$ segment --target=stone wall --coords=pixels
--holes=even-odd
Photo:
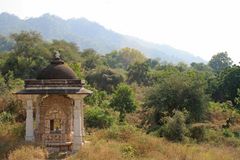
[[[36,130],[36,140],[39,141],[46,143],[58,143],[67,142],[71,141],[72,137],[71,133],[72,129],[73,117],[72,118],[73,106],[73,100],[64,95],[50,95],[44,98],[43,96],[40,100],[39,107],[40,121],[38,126],[39,126]],[[58,120],[60,126],[59,129],[60,131],[57,133],[51,133],[50,128],[50,120],[52,120],[53,119]]]

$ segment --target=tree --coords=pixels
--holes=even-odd
[[[134,65],[130,65],[130,66],[127,71],[128,71],[128,81],[129,83],[136,82],[140,85],[142,84],[144,85],[148,84],[148,82],[149,78],[148,73],[150,69],[149,65],[145,62],[143,63],[135,63]]]
[[[97,53],[95,50],[90,48],[91,49],[85,49],[81,54],[82,59],[83,63],[82,61],[82,66],[85,70],[89,71],[90,70],[95,69],[100,66],[104,66],[105,64],[105,63],[102,57],[98,54]]]
[[[126,114],[126,113],[130,113],[135,111],[136,110],[136,106],[134,97],[132,89],[127,85],[122,83],[117,86],[117,87],[110,102],[110,105],[114,110],[119,112],[119,122],[124,122]]]
[[[211,68],[207,65],[203,63],[200,63],[192,62],[191,65],[192,68],[198,71],[211,71]]]
[[[113,68],[121,68],[126,69],[131,65],[135,64],[136,63],[142,63],[146,61],[147,59],[144,55],[144,54],[137,50],[132,48],[123,48],[118,51],[114,51],[109,54],[106,55],[106,60],[108,65]]]
[[[159,61],[161,60],[159,59],[149,59],[145,62],[151,67],[149,68],[153,69],[160,65]]]
[[[48,64],[48,60],[51,58],[51,54],[48,48],[48,44],[43,41],[41,35],[35,32],[22,32],[20,33],[12,34],[11,37],[15,42],[14,51],[10,53],[6,61],[2,67],[2,74],[4,75],[8,73],[9,71],[13,71],[13,73],[14,77],[19,78],[27,79],[28,78],[35,78],[39,71],[40,71]]]
[[[83,79],[83,72],[81,68],[81,64],[76,62],[72,63],[71,63],[68,65],[72,68],[70,69],[74,69],[73,70],[79,79]]]
[[[220,73],[219,80],[219,84],[217,90],[219,99],[217,100],[224,101],[229,100],[235,103],[234,100],[237,95],[237,89],[240,88],[240,66],[233,66],[233,67],[225,69],[224,71]]]
[[[61,56],[64,60],[68,62],[71,61],[75,61],[81,58],[78,57],[80,57],[79,50],[76,44],[68,42],[64,40],[53,40],[53,41],[50,46],[50,49],[51,53],[55,53],[53,52],[58,51],[61,53]]]
[[[204,116],[205,111],[207,106],[207,98],[205,92],[206,83],[202,74],[192,71],[187,72],[183,73],[178,72],[167,76],[153,86],[147,93],[146,97],[145,106],[154,108],[156,114],[159,115],[165,112],[169,115],[173,115],[174,111],[177,110],[182,111],[186,109],[189,112],[191,120],[196,121],[201,120]],[[157,123],[160,119],[156,119]]]
[[[1,35],[0,36],[0,52],[7,51],[11,51],[9,50],[13,49],[14,45],[14,42],[8,38]]]
[[[104,90],[108,92],[112,92],[116,86],[120,83],[124,81],[124,77],[123,74],[119,73],[118,71],[113,69],[103,68],[104,69],[94,70],[87,75],[86,78],[87,82],[93,86],[94,87],[100,90]]]
[[[234,102],[235,100],[236,108],[240,109],[240,89],[238,89],[237,92],[237,97],[236,95]]]
[[[166,123],[162,126],[160,130],[160,134],[161,134],[170,140],[177,141],[183,141],[185,137],[188,130],[186,126],[186,116],[183,112],[177,111],[175,111],[173,117],[167,117]]]
[[[218,73],[226,68],[231,66],[233,62],[230,57],[229,57],[227,52],[222,52],[217,54],[213,56],[212,57],[210,61],[209,60],[209,65],[214,71]]]

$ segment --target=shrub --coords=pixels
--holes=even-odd
[[[234,133],[228,130],[229,129],[224,129],[223,131],[223,135],[226,137],[234,137]]]
[[[23,146],[19,148],[10,153],[9,158],[9,160],[33,160],[35,159],[39,160],[43,160],[47,158],[47,151],[44,149],[39,147],[27,146]]]
[[[114,125],[108,129],[106,131],[103,136],[104,139],[111,139],[119,141],[125,141],[123,142],[127,141],[135,135],[137,134],[136,129],[136,128],[130,125],[126,125],[126,124],[124,125],[119,125],[121,126]],[[102,137],[99,137],[100,140]]]
[[[131,113],[135,111],[137,106],[136,105],[134,94],[133,90],[127,85],[123,83],[122,83],[118,85],[116,90],[115,90],[112,98],[110,102],[110,105],[114,110],[119,112],[119,122],[122,123],[125,121],[126,113]]]
[[[85,123],[87,127],[94,128],[106,128],[111,126],[112,125],[114,120],[112,116],[105,110],[98,107],[90,107],[86,109],[85,116]]]
[[[190,134],[191,138],[195,139],[197,142],[200,142],[204,140],[206,135],[205,127],[202,125],[198,125],[196,126],[192,126],[190,129]]]
[[[188,131],[186,127],[185,120],[186,122],[186,117],[183,112],[177,111],[176,111],[173,117],[169,117],[167,120],[166,124],[163,125],[160,129],[160,135],[162,135],[170,140],[177,141],[183,141],[185,139],[185,135],[186,135]]]
[[[5,112],[0,113],[0,123],[3,123],[12,122],[10,123],[14,122],[14,116],[10,113],[3,111]]]
[[[176,72],[173,74],[167,75],[162,78],[162,80],[153,85],[146,94],[146,99],[144,105],[150,107],[154,108],[156,113],[166,112],[172,115],[175,109],[176,110],[182,111],[187,110],[189,113],[189,120],[196,122],[203,120],[205,118],[205,114],[207,110],[208,104],[208,98],[205,93],[206,83],[205,85],[204,75],[198,72],[193,71],[189,71],[184,73]],[[160,121],[156,118],[156,122]]]
[[[121,151],[124,157],[128,158],[129,157],[134,157],[134,156],[136,153],[135,147],[134,149],[131,145],[124,145],[123,147],[122,145]]]

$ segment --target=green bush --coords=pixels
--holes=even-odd
[[[206,131],[204,126],[202,125],[198,125],[196,126],[192,126],[190,129],[190,134],[191,138],[195,139],[198,143],[199,142],[204,141],[204,140],[206,136]]]
[[[14,117],[11,113],[7,112],[3,111],[5,112],[0,113],[0,123],[5,123],[10,122],[10,123],[14,122]]]
[[[122,145],[121,151],[124,157],[129,158],[135,157],[134,156],[136,153],[136,149],[130,145],[124,145],[123,147]]]
[[[167,120],[166,124],[165,124],[160,128],[159,132],[160,135],[165,137],[170,140],[177,141],[183,141],[185,138],[185,136],[188,132],[188,130],[185,123],[186,119],[186,117],[183,112],[177,111],[176,111],[173,117],[169,117]]]
[[[86,109],[85,114],[85,121],[86,127],[95,128],[105,128],[110,127],[113,123],[114,120],[112,116],[105,110],[99,107],[90,107]]]
[[[234,137],[234,133],[227,129],[224,129],[223,131],[223,135],[226,137]]]

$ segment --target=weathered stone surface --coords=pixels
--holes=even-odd
[[[38,137],[39,137],[38,141],[42,141],[44,143],[52,143],[57,142],[62,143],[71,141],[72,137],[71,133],[72,129],[72,118],[73,120],[72,114],[73,100],[67,97],[68,96],[60,95],[49,95],[49,96],[41,100],[43,101],[39,103],[40,117],[39,127],[37,130]],[[50,132],[50,120],[59,120],[61,121],[61,125],[60,132],[56,134]]]

